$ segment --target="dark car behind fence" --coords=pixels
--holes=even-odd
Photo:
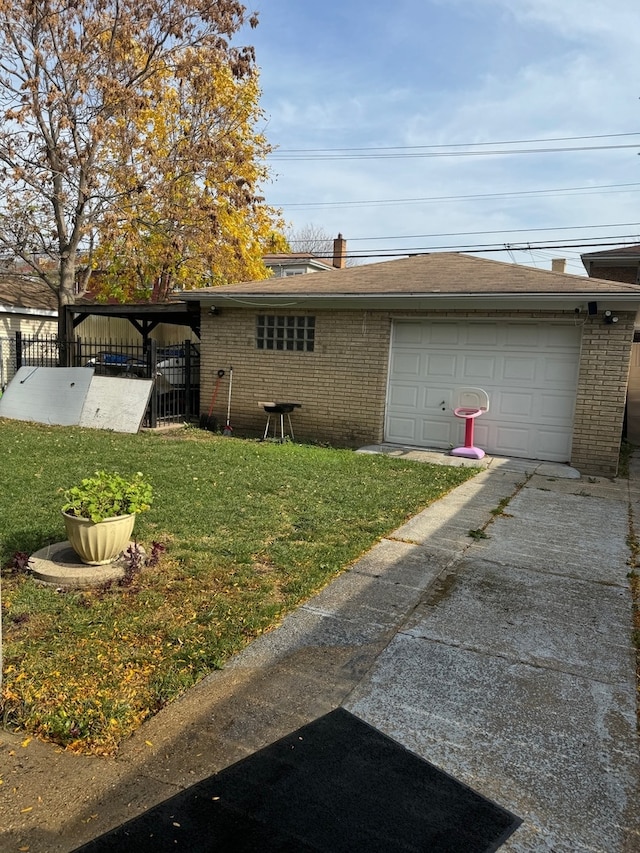
[[[198,345],[186,340],[160,346],[155,340],[149,340],[146,345],[78,338],[61,346],[57,336],[28,337],[16,331],[15,346],[16,371],[22,366],[38,366],[55,367],[63,364],[67,366],[92,367],[97,375],[137,379],[154,379],[152,392],[143,425],[151,428],[167,424],[193,421],[199,417],[200,354]]]

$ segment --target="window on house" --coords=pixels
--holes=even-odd
[[[314,351],[315,333],[315,317],[307,316],[258,315],[256,327],[256,341],[258,349],[289,351],[303,351],[310,352]]]

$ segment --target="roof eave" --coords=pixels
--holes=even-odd
[[[395,310],[456,309],[468,307],[471,301],[474,308],[537,310],[541,308],[578,311],[586,310],[589,302],[598,302],[624,310],[637,311],[640,307],[640,289],[637,294],[596,292],[523,294],[505,293],[482,294],[468,293],[457,294],[431,293],[336,294],[302,293],[275,294],[269,293],[203,293],[200,297],[201,305],[208,309],[212,307],[263,308],[333,308]]]
[[[11,305],[0,304],[0,313],[32,316],[45,317],[55,319],[59,316],[57,310]]]

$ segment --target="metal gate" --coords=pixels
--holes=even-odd
[[[77,338],[62,345],[56,336],[28,337],[16,331],[15,340],[15,371],[22,366],[40,366],[55,367],[60,365],[93,367],[96,375],[122,377],[130,379],[154,379],[153,389],[143,425],[152,428],[166,424],[194,421],[199,417],[200,357],[199,346],[188,339],[159,347],[155,340],[150,340],[145,344],[138,344]]]

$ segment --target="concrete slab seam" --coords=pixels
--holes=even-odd
[[[495,651],[488,651],[474,645],[431,637],[424,636],[410,629],[404,630],[397,630],[395,637],[424,642],[445,648],[460,650],[487,660],[499,660],[537,670],[554,672],[594,684],[599,684],[610,687],[625,686],[626,682],[615,680],[607,680],[591,675],[580,674],[573,669],[568,669],[561,666],[554,666],[541,662]]]

